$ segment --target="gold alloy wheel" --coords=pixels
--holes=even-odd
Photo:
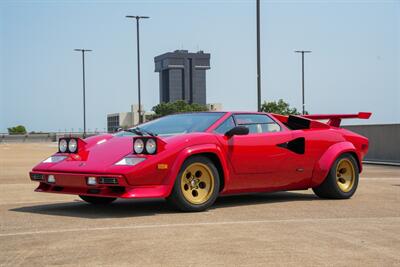
[[[336,182],[341,191],[346,193],[350,191],[353,188],[356,174],[355,173],[355,169],[352,162],[350,159],[344,158],[338,162],[336,169]]]
[[[209,200],[212,194],[214,189],[215,179],[213,174],[210,168],[206,165],[202,163],[192,163],[185,169],[181,177],[181,190],[186,200],[192,204],[202,204]]]

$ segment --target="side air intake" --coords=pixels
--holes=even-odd
[[[301,138],[297,138],[291,141],[276,145],[279,147],[287,149],[297,154],[304,154],[305,152],[305,138],[303,137],[299,137]]]

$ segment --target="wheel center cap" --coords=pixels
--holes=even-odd
[[[197,181],[193,180],[190,182],[192,187],[196,186],[196,182]]]

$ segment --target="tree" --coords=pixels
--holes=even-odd
[[[17,126],[8,128],[8,132],[10,135],[21,134],[26,134],[27,132],[25,127],[21,125],[19,125]]]
[[[206,105],[203,105],[195,103],[190,104],[182,100],[178,100],[174,102],[162,103],[161,103],[153,107],[152,109],[155,113],[154,117],[152,118],[157,118],[163,116],[178,113],[188,112],[192,112],[207,111],[208,109]]]
[[[261,107],[261,111],[270,113],[274,113],[284,115],[298,115],[302,114],[296,110],[298,109],[294,108],[290,108],[290,105],[281,99],[280,99],[277,101],[266,102],[265,100]]]

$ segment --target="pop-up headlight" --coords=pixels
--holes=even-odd
[[[59,152],[62,153],[76,153],[78,152],[79,144],[79,138],[60,138],[59,141]]]
[[[140,154],[143,153],[145,144],[144,145],[144,141],[140,138],[136,139],[135,138],[134,145],[134,151],[136,154]]]
[[[155,138],[144,137],[140,137],[138,138],[134,138],[133,141],[133,150],[134,154],[147,154],[151,155],[156,153],[157,151],[157,139]]]
[[[78,144],[77,139],[70,139],[68,143],[68,149],[71,153],[75,153],[77,150],[77,148]]]
[[[64,153],[67,151],[68,147],[68,143],[66,139],[60,139],[59,142],[59,152]]]
[[[155,139],[150,138],[148,139],[147,139],[145,147],[146,148],[146,152],[149,154],[154,154],[156,152],[157,148],[157,144]]]

